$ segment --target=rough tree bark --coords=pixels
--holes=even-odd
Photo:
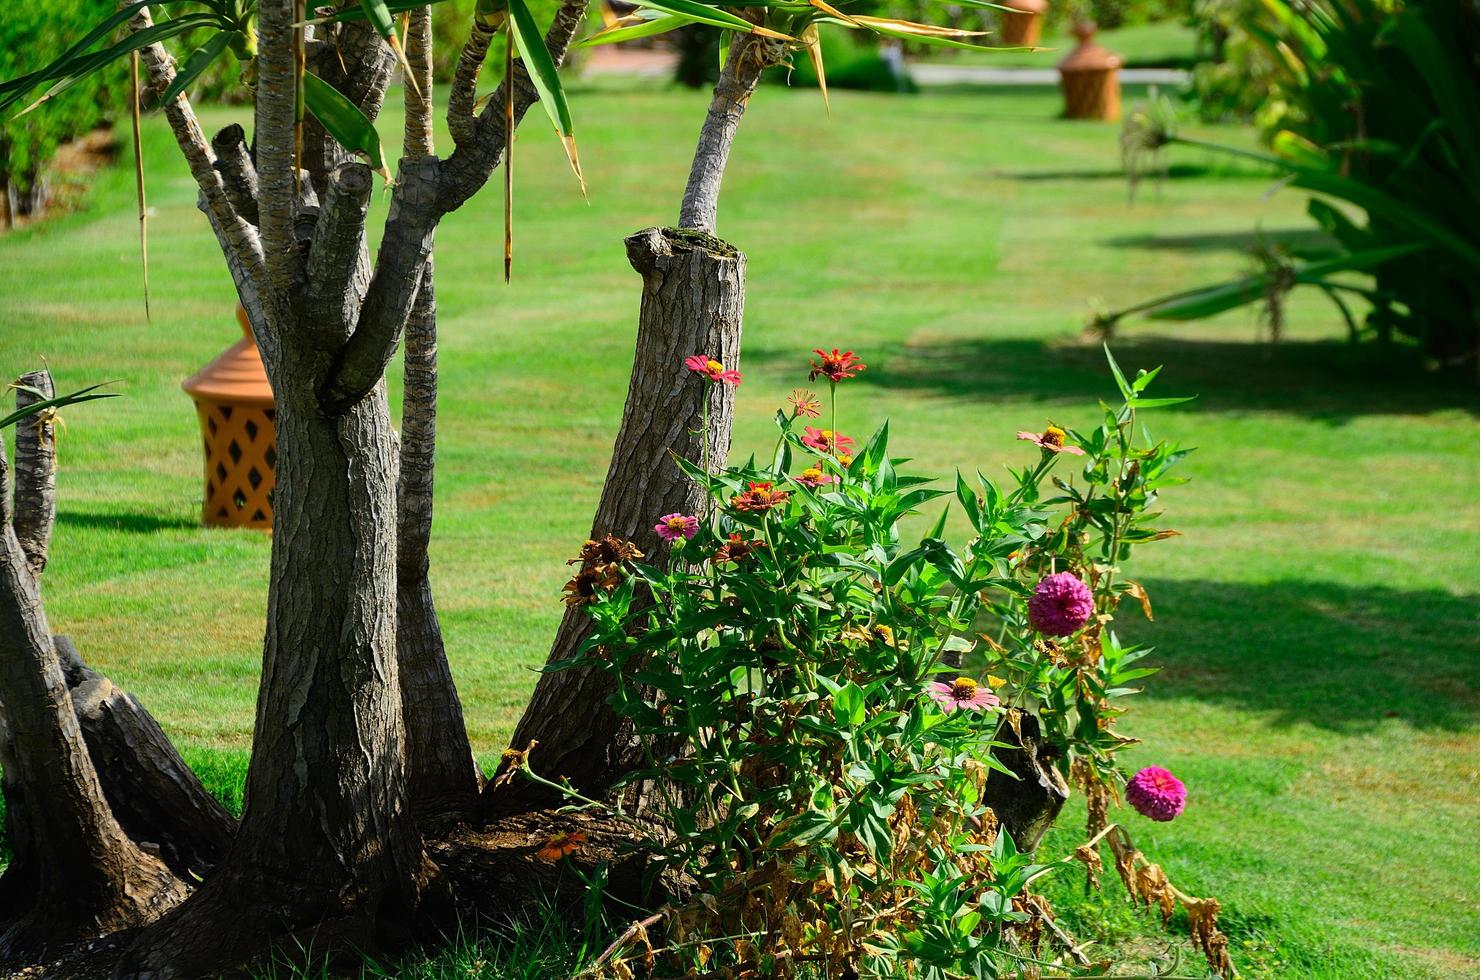
[[[706,503],[704,492],[680,474],[671,453],[695,462],[708,458],[716,470],[728,454],[734,399],[733,387],[711,384],[681,367],[684,357],[702,353],[732,368],[739,360],[743,307],[744,255],[713,236],[700,232],[651,228],[627,238],[628,259],[643,278],[644,286],[631,382],[607,476],[592,526],[593,539],[608,534],[633,541],[650,558],[661,563],[669,549],[653,530],[658,517],[668,513],[699,514]],[[582,793],[600,794],[639,760],[632,743],[622,735],[622,721],[605,702],[615,685],[605,673],[594,669],[572,669],[542,674],[512,738],[516,747],[539,741],[530,764],[548,778],[567,776]],[[490,790],[490,803],[499,811],[556,802],[547,790],[530,781],[514,781]],[[551,664],[574,656],[589,630],[589,618],[579,606],[566,611],[549,656]],[[708,433],[701,433],[702,404],[707,391],[709,399]]]
[[[206,143],[183,95],[163,108],[193,174],[258,341],[276,398],[277,492],[263,669],[242,824],[225,861],[190,900],[140,935],[118,966],[119,977],[192,977],[230,967],[266,952],[319,955],[327,947],[376,948],[406,938],[409,919],[436,880],[414,820],[405,760],[406,739],[396,638],[397,598],[396,454],[383,377],[421,292],[437,221],[485,184],[511,138],[498,112],[488,107],[464,129],[467,139],[444,161],[408,138],[376,260],[369,264],[363,228],[370,185],[368,167],[347,161],[301,182],[293,153],[294,0],[268,0],[259,5],[259,53],[254,154],[219,152]],[[566,0],[546,37],[553,57],[560,60],[582,16],[585,2]],[[157,44],[143,50],[156,93],[173,78],[173,62]],[[520,118],[536,97],[522,67],[509,79]],[[256,186],[256,224],[232,200]],[[373,79],[360,105],[378,104]],[[321,186],[323,192],[299,198],[303,185]],[[136,31],[149,23],[143,12],[130,24]]]
[[[1069,786],[1054,764],[1049,748],[1042,742],[1040,725],[1035,715],[1020,713],[1016,724],[1003,723],[998,732],[997,740],[1010,747],[995,753],[997,759],[1016,775],[1015,779],[995,770],[990,772],[982,800],[990,806],[1020,851],[1034,852],[1047,831],[1051,828],[1070,793]]]
[[[20,421],[34,432],[18,434],[16,507],[0,506],[0,588],[0,764],[15,856],[0,880],[0,962],[23,963],[48,959],[72,943],[146,923],[183,899],[189,888],[157,857],[145,852],[121,828],[106,800],[83,735],[40,600],[37,570],[45,564],[49,530],[54,518],[54,427],[49,417],[37,416]],[[22,379],[42,391],[41,397],[22,392],[25,402],[52,394],[49,376],[41,373]],[[0,450],[0,498],[9,500],[7,468]]]
[[[413,808],[419,818],[469,813],[476,804],[482,781],[466,731],[463,712],[447,659],[430,582],[429,544],[432,524],[438,373],[434,263],[429,256],[404,333],[403,396],[397,500],[397,650],[400,669],[409,784]],[[403,149],[407,157],[434,154],[430,7],[421,7],[411,13],[405,51],[417,84],[404,86],[405,114]]]
[[[661,562],[668,549],[653,530],[657,518],[669,512],[697,513],[705,506],[704,494],[680,474],[672,460],[673,453],[695,462],[707,458],[717,470],[728,453],[733,415],[733,390],[721,384],[708,389],[701,378],[681,368],[683,358],[700,353],[733,368],[739,364],[744,293],[745,256],[715,235],[720,185],[740,120],[765,68],[781,62],[786,52],[777,42],[746,34],[733,43],[700,134],[682,202],[678,229],[649,228],[626,239],[628,259],[644,280],[636,349],[626,405],[592,528],[592,537],[612,534],[635,542],[644,553]],[[521,749],[538,740],[531,764],[546,777],[567,777],[582,793],[599,795],[640,761],[640,754],[607,702],[615,684],[604,673],[590,668],[543,673],[514,733],[512,746]],[[556,802],[553,792],[528,781],[499,784],[488,791],[489,806],[497,813]],[[573,657],[589,631],[589,620],[581,608],[567,608],[546,662],[553,664]],[[707,389],[710,397],[707,457],[700,436],[701,402]]]

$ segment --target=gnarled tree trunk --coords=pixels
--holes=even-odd
[[[39,550],[43,562],[55,499],[47,489],[32,508],[16,508],[14,518],[26,522],[20,529],[0,520],[0,747],[0,764],[16,857],[0,880],[0,962],[33,962],[53,957],[73,943],[146,923],[183,899],[188,889],[158,858],[145,852],[123,831],[109,807],[82,735],[41,604],[34,559]],[[54,433],[49,422],[32,418],[20,423],[37,427],[38,437],[18,460],[18,485],[37,476],[27,471],[38,464],[51,467]],[[10,494],[0,451],[0,498]],[[29,552],[21,546],[23,536],[32,544]]]
[[[673,460],[675,454],[696,463],[707,458],[716,470],[728,454],[734,403],[732,387],[709,384],[682,366],[683,358],[701,353],[734,368],[740,353],[745,255],[707,233],[651,228],[627,238],[628,257],[644,283],[632,377],[616,443],[592,527],[592,538],[610,534],[633,541],[650,558],[661,563],[669,550],[653,529],[659,517],[669,513],[700,514],[706,505],[705,493],[681,474]],[[622,734],[622,721],[606,703],[615,685],[606,673],[587,667],[542,674],[513,738],[517,747],[539,742],[530,764],[549,778],[565,776],[585,794],[600,794],[639,760],[636,746]],[[573,657],[589,631],[589,618],[579,606],[567,608],[549,657],[551,664]],[[513,782],[491,792],[495,809],[527,807],[553,799],[532,782]],[[708,395],[708,432],[701,432],[702,404]]]
[[[644,280],[635,354],[626,405],[592,528],[593,538],[608,534],[633,541],[649,558],[661,562],[668,552],[653,526],[666,513],[699,514],[706,505],[704,493],[683,476],[672,461],[673,454],[720,469],[730,448],[734,392],[726,385],[709,386],[682,366],[683,358],[701,353],[733,369],[739,364],[744,293],[745,256],[715,235],[719,190],[739,122],[765,68],[786,56],[779,44],[750,34],[734,40],[703,124],[684,193],[678,229],[649,228],[626,239],[628,259]],[[515,749],[539,742],[530,764],[548,778],[567,777],[583,794],[601,794],[642,760],[638,749],[606,701],[616,686],[605,673],[588,668],[543,673],[512,738]],[[490,789],[490,805],[496,812],[556,802],[550,791],[528,782],[511,782]],[[566,610],[547,661],[553,664],[573,657],[590,630],[587,616],[578,606]],[[706,448],[700,437],[701,402],[707,390],[710,399]]]

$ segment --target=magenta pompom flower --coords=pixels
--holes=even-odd
[[[725,368],[723,364],[704,355],[693,355],[684,360],[684,366],[694,372],[702,375],[712,383],[721,383],[733,386],[738,386],[742,380],[740,371]]]
[[[1066,636],[1072,634],[1087,623],[1094,611],[1094,601],[1089,587],[1071,572],[1061,572],[1041,579],[1028,601],[1029,624],[1034,629],[1048,636]]]
[[[958,709],[967,710],[980,710],[996,706],[1000,703],[998,697],[974,680],[966,677],[957,677],[954,681],[948,682],[942,681],[932,682],[927,689],[929,696],[947,712]]]
[[[694,516],[672,513],[661,518],[655,529],[660,538],[666,541],[674,541],[681,538],[685,540],[692,539],[697,532],[699,524],[698,519]]]
[[[1166,769],[1154,765],[1140,770],[1127,782],[1125,799],[1137,812],[1150,819],[1162,822],[1170,821],[1182,813],[1185,807],[1187,796],[1186,785]]]

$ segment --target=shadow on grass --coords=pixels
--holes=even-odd
[[[132,533],[151,533],[167,530],[192,530],[201,527],[200,522],[185,518],[133,512],[107,513],[83,512],[60,509],[57,514],[57,522],[64,526],[102,529]]]
[[[1294,256],[1303,259],[1327,257],[1339,250],[1336,241],[1319,229],[1301,228],[1279,228],[1247,232],[1223,232],[1177,235],[1157,235],[1151,234],[1114,237],[1103,240],[1103,244],[1113,247],[1198,252],[1229,251],[1248,254],[1257,245],[1262,243],[1282,246]]]
[[[1480,417],[1480,394],[1471,381],[1423,372],[1412,354],[1342,341],[1284,341],[1274,344],[1197,339],[1198,324],[1181,327],[1189,336],[1122,334],[1110,343],[1117,360],[1127,372],[1166,364],[1167,371],[1156,387],[1156,395],[1198,395],[1187,409],[1202,412],[1282,411],[1334,424],[1369,415],[1414,414],[1459,409]],[[862,381],[878,388],[929,393],[966,401],[1051,403],[1081,408],[1112,397],[1104,354],[1098,342],[1063,341],[977,337],[906,346],[872,362]],[[747,360],[762,361],[791,356],[790,351],[747,350]]]
[[[1128,186],[1127,173],[1122,167],[1109,168],[1062,170],[994,170],[989,173],[991,177],[1024,182],[1074,181],[1117,181]],[[1156,180],[1163,179],[1173,180],[1198,178],[1251,177],[1268,178],[1268,172],[1193,164],[1176,164],[1147,178],[1137,197],[1150,192],[1154,197]]]
[[[1454,595],[1437,590],[1405,591],[1374,586],[1354,588],[1332,583],[1286,580],[1259,586],[1198,580],[1152,580],[1145,583],[1156,607],[1157,623],[1123,618],[1125,633],[1158,648],[1152,659],[1163,667],[1153,686],[1157,698],[1190,698],[1273,714],[1276,725],[1309,724],[1346,734],[1363,733],[1394,717],[1418,729],[1464,731],[1480,726],[1480,594]]]

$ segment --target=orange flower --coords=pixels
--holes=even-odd
[[[749,482],[748,490],[731,498],[731,505],[736,511],[762,513],[785,503],[789,498],[789,492],[776,490],[771,482]]]
[[[573,832],[568,834],[560,833],[550,836],[536,854],[536,858],[549,863],[554,863],[576,852],[587,839],[587,835],[581,832]]]

